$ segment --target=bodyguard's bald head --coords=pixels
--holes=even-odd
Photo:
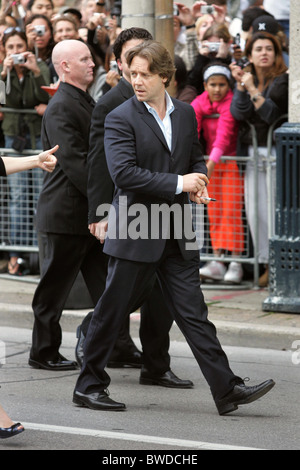
[[[87,49],[87,47],[82,41],[69,39],[58,42],[53,49],[52,54],[52,62],[55,69],[60,79],[61,79],[63,73],[62,66],[62,61],[67,61],[77,56],[82,51]]]
[[[93,80],[93,70],[95,66],[90,50],[84,42],[77,40],[68,39],[57,43],[52,52],[52,61],[59,78],[61,82],[67,83],[79,88],[85,92]]]

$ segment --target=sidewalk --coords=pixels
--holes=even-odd
[[[250,283],[245,283],[242,287],[207,285],[202,286],[205,299],[208,305],[209,313],[209,319],[216,325],[221,343],[230,346],[258,347],[271,349],[286,350],[293,348],[293,342],[300,339],[300,314],[263,312],[262,303],[269,295],[267,289],[253,289]],[[0,326],[13,326],[31,328],[33,319],[31,304],[33,295],[38,281],[37,277],[27,276],[22,279],[3,274],[0,277]],[[76,326],[92,308],[88,307],[83,309],[65,309],[61,321],[63,330],[76,331]],[[131,314],[131,334],[133,338],[138,338],[139,318],[139,312]],[[175,324],[171,332],[171,340],[178,341],[185,341]]]

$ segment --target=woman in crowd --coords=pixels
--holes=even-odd
[[[5,107],[2,108],[3,112],[2,128],[5,138],[5,147],[14,149],[21,153],[24,149],[42,149],[40,137],[42,116],[48,103],[48,94],[41,87],[50,83],[50,76],[48,66],[42,61],[37,61],[35,54],[28,50],[26,34],[17,28],[13,28],[5,31],[3,40],[6,56],[0,67],[1,79],[5,82],[6,90],[6,107],[15,108],[16,112],[5,112]],[[36,244],[36,237],[33,220],[35,206],[42,183],[42,176],[36,169],[30,173],[16,174],[9,177],[10,197],[10,236],[12,245]],[[20,254],[13,251],[10,255],[10,261],[8,267],[10,274],[20,274],[18,259]],[[22,114],[18,111],[25,108],[31,111]],[[28,188],[33,188],[31,194]]]
[[[56,17],[53,22],[53,30],[54,42],[57,43],[63,40],[68,39],[79,39],[78,27],[75,19],[71,15],[66,14]]]
[[[196,88],[191,86],[187,84],[188,72],[185,63],[182,58],[175,54],[174,59],[175,68],[176,68],[174,79],[174,84],[176,89],[176,93],[175,97],[181,101],[185,102],[190,104],[197,96],[197,92]]]
[[[201,94],[204,90],[203,79],[203,70],[208,64],[217,59],[229,65],[232,59],[232,38],[226,25],[213,22],[211,26],[205,31],[199,44],[199,54],[196,60],[196,62],[188,77],[188,84],[195,87],[197,90],[197,94]]]
[[[50,80],[52,84],[57,78],[56,73],[53,67],[51,58],[52,50],[55,44],[53,36],[53,32],[52,23],[46,15],[37,14],[31,16],[26,22],[25,27],[25,31],[28,43],[28,49],[35,53],[36,57],[44,61],[48,65],[50,73]]]
[[[255,172],[254,161],[248,161],[245,176],[245,207],[250,230],[260,263],[265,265],[265,271],[259,279],[259,284],[262,288],[268,285],[269,238],[269,229],[272,233],[273,227],[268,227],[268,208],[274,208],[275,168],[275,163],[272,168],[272,186],[268,192],[266,164],[264,158],[268,155],[267,140],[269,127],[279,121],[277,120],[288,112],[288,77],[287,68],[284,61],[280,45],[275,36],[265,32],[261,32],[253,35],[246,44],[245,53],[251,63],[249,67],[242,69],[235,64],[231,65],[232,74],[237,84],[231,106],[231,113],[237,120],[245,122],[250,121],[255,127],[258,143],[258,180],[259,202],[257,206],[258,214],[258,245],[256,246],[255,226],[256,218],[254,190],[255,186],[254,182]],[[249,125],[240,136],[240,143],[247,147],[247,154],[254,157],[254,152],[251,131]],[[275,149],[272,149],[272,154],[275,155]],[[277,124],[278,127],[282,122]]]
[[[54,14],[54,5],[52,1],[53,0],[29,0],[27,7],[26,19],[30,17],[32,15],[38,14],[42,14],[46,16],[51,20]]]
[[[206,147],[206,153],[210,156],[207,162],[210,194],[217,200],[207,207],[210,231],[210,238],[214,255],[220,257],[226,253],[239,258],[244,249],[244,231],[242,219],[243,197],[243,181],[236,160],[229,160],[221,161],[221,156],[235,156],[237,147],[238,124],[231,114],[230,109],[233,93],[231,88],[232,79],[229,67],[218,60],[204,69],[204,83],[205,91],[191,103],[195,111],[198,125],[199,139],[202,132]],[[243,275],[241,263],[234,261],[230,262],[227,272],[223,261],[212,260],[199,270],[201,279],[217,280],[237,284],[241,282]]]
[[[22,157],[15,158],[13,157],[0,157],[0,177],[2,177],[14,173],[35,168],[40,168],[49,172],[54,170],[56,163],[56,157],[52,154],[59,148],[56,145],[55,147],[36,156]],[[5,411],[0,404],[0,439],[4,439],[19,434],[25,430],[21,423],[14,423]]]
[[[104,66],[102,65],[101,61],[92,48],[90,48],[95,66],[93,71],[94,77],[93,81],[87,90],[96,102],[98,101],[100,97],[106,93],[112,88],[117,85],[121,77],[118,69],[114,54],[111,45],[107,51],[105,59]]]

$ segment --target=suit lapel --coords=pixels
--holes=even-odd
[[[171,154],[173,154],[176,148],[178,138],[180,127],[180,113],[177,108],[175,103],[173,101],[173,103],[175,107],[174,111],[171,113],[172,131],[172,143]]]
[[[161,142],[170,153],[170,150],[160,127],[156,121],[153,115],[149,113],[144,103],[140,102],[134,97],[135,102],[138,108],[139,113],[140,113],[142,118],[146,124],[150,127],[154,134],[158,137]]]

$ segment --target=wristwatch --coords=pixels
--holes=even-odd
[[[256,103],[257,102],[259,97],[263,96],[262,93],[259,92],[257,93],[252,97],[250,97],[251,101],[254,103]]]

